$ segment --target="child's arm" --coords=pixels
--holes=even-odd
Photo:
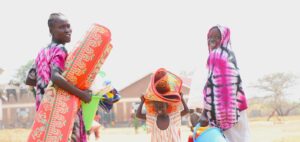
[[[71,94],[72,94],[78,97],[78,98],[86,103],[90,102],[91,100],[91,91],[89,90],[85,90],[83,91],[79,89],[73,85],[68,82],[60,73],[57,69],[52,69],[51,72],[51,80],[54,84],[63,89]]]
[[[207,115],[207,110],[205,109],[203,109],[202,114],[201,114],[199,122],[200,122],[202,127],[207,126],[208,126],[209,122]]]
[[[183,98],[183,95],[181,91],[180,96],[181,94],[181,100],[184,108],[185,109],[181,111],[181,116],[183,116],[189,113],[189,110]]]
[[[141,102],[137,110],[136,118],[137,117],[141,119],[146,120],[146,114],[142,114],[142,110],[145,99],[144,96],[141,96]]]

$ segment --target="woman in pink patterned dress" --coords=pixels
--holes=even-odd
[[[223,130],[225,136],[228,142],[247,142],[249,138],[249,130],[247,118],[246,114],[247,104],[246,97],[243,90],[241,78],[239,73],[239,69],[236,62],[235,56],[231,48],[230,39],[230,32],[229,28],[221,26],[213,26],[209,31],[207,38],[208,38],[209,56],[207,63],[208,72],[208,76],[206,84],[204,88],[204,109],[202,117],[206,117],[208,120],[210,125],[217,127]]]
[[[32,86],[36,86],[36,110],[38,110],[41,101],[45,92],[45,90],[51,80],[56,86],[57,86],[63,89],[76,96],[81,100],[87,103],[91,101],[91,90],[81,90],[77,88],[73,85],[68,82],[62,75],[64,68],[65,61],[68,55],[67,51],[64,47],[65,43],[70,43],[72,30],[68,21],[64,15],[60,13],[54,13],[49,16],[48,23],[49,30],[52,36],[52,40],[50,44],[46,47],[40,50],[36,59],[31,69],[30,70],[26,80],[26,84]],[[76,135],[73,141],[86,141],[86,137],[83,124],[81,111],[78,111],[77,117],[75,121],[74,128],[73,133]],[[80,126],[80,128],[77,127]]]

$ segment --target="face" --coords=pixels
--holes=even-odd
[[[208,43],[209,51],[210,51],[220,46],[221,39],[221,35],[220,30],[216,27],[215,27],[211,29],[208,35]]]
[[[166,114],[167,112],[168,104],[167,103],[159,102],[155,101],[154,104],[155,110],[159,116],[161,114]]]
[[[54,25],[50,28],[50,31],[52,35],[52,39],[57,42],[63,44],[67,43],[71,41],[71,36],[72,30],[70,26],[70,24],[66,18],[62,16],[58,17],[55,21]]]
[[[156,88],[157,92],[161,93],[159,94],[164,94],[170,91],[170,87],[167,81],[165,80],[161,80],[156,84]]]

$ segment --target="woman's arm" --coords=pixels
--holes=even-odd
[[[85,90],[83,91],[79,89],[73,85],[68,82],[59,72],[58,70],[54,69],[52,69],[51,72],[51,81],[60,88],[61,88],[73,95],[77,96],[78,98],[86,103],[90,102],[91,100],[91,93],[93,93],[89,90]]]
[[[27,77],[25,83],[27,85],[32,86],[36,86],[36,80],[35,79],[31,79]]]
[[[183,93],[181,91],[180,96],[181,94],[181,100],[184,108],[185,109],[181,111],[181,116],[183,116],[189,113],[189,110],[185,102],[183,97]]]
[[[36,76],[36,71],[33,67],[32,70],[31,68],[27,75],[25,82],[26,85],[32,86],[36,86],[36,81],[37,83]]]
[[[141,119],[146,120],[146,114],[142,114],[142,110],[145,99],[144,96],[139,97],[141,98],[141,102],[137,110],[136,118],[137,117]]]

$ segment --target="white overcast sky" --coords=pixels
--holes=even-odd
[[[99,23],[109,28],[112,33],[112,43],[114,47],[103,68],[117,88],[121,88],[160,67],[164,67],[178,74],[182,71],[200,70],[201,76],[199,80],[204,83],[207,72],[205,66],[208,53],[206,39],[206,34],[210,27],[219,24],[230,27],[232,35],[231,39],[245,87],[254,83],[259,78],[269,73],[282,72],[293,73],[300,76],[300,71],[299,38],[300,13],[299,2],[286,0],[258,0],[240,1],[228,0],[224,1],[178,0],[107,0],[83,1],[79,2],[58,0],[40,1],[25,0],[21,1],[10,0],[0,2],[0,15],[1,19],[0,34],[1,43],[0,50],[0,67],[6,70],[0,77],[0,83],[4,83],[12,78],[18,68],[29,60],[34,58],[39,50],[50,42],[50,38],[47,25],[49,14],[53,12],[62,12],[69,18],[73,31],[72,42],[66,45],[69,52],[92,23]],[[260,92],[247,87],[249,96],[257,96]],[[299,86],[293,88],[294,92],[300,92]]]

